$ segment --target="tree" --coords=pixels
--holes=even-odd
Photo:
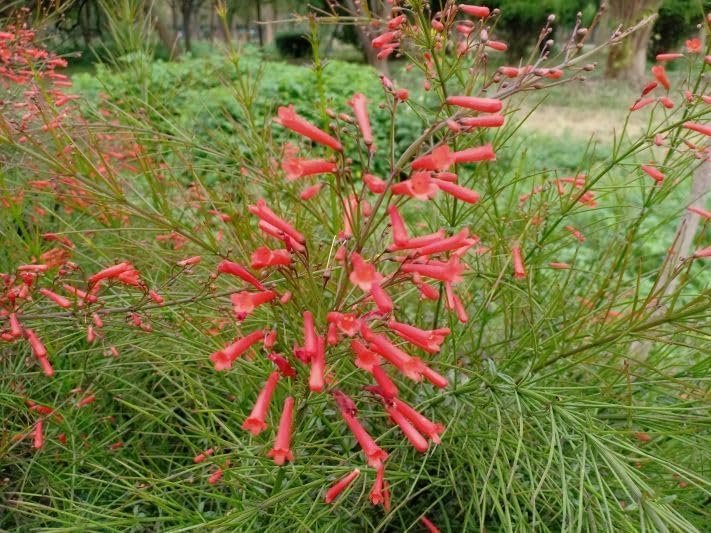
[[[623,80],[636,83],[643,79],[645,75],[647,50],[654,25],[648,24],[635,32],[626,39],[612,47],[608,53],[605,75],[609,78]],[[609,0],[609,11],[612,23],[626,27],[631,26],[639,22],[644,18],[658,13],[663,0]]]

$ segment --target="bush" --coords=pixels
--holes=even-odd
[[[380,34],[378,42],[407,50],[422,91],[411,91],[371,71],[334,62],[308,69],[263,63],[252,54],[152,64],[140,50],[120,73],[99,69],[100,84],[80,76],[85,101],[68,91],[59,60],[39,49],[30,30],[0,32],[1,76],[9,88],[0,123],[4,162],[0,177],[0,271],[0,401],[4,528],[287,530],[508,530],[696,530],[708,523],[709,475],[708,371],[709,301],[707,210],[685,194],[708,157],[709,107],[701,96],[684,92],[703,85],[704,56],[689,53],[690,75],[646,102],[643,134],[631,135],[627,120],[603,149],[522,134],[521,99],[571,79],[590,59],[583,54],[491,71],[479,39],[487,14],[444,13],[434,25],[422,2],[411,2],[418,24],[386,21],[402,34]],[[470,19],[471,39],[456,27]]]
[[[276,35],[275,40],[275,45],[281,56],[287,58],[302,59],[310,56],[311,52],[311,44],[307,36],[302,32],[295,31],[297,32],[283,32]]]

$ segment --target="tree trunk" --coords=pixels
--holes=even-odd
[[[606,78],[618,79],[634,83],[638,83],[644,79],[646,68],[646,57],[649,40],[652,32],[652,25],[650,24],[635,32],[624,40],[610,48],[608,54],[605,74]],[[633,25],[646,16],[657,13],[662,1],[658,0],[610,0],[610,16],[611,22],[614,26],[621,25],[626,28]]]
[[[166,21],[165,13],[161,6],[160,2],[149,0],[144,0],[143,5],[145,11],[151,18],[153,25],[160,40],[170,53],[170,59],[173,60],[180,56],[181,51],[177,41],[177,35]]]
[[[191,22],[192,14],[192,4],[191,0],[184,0],[182,7],[182,26],[183,36],[185,44],[185,48],[186,52],[190,52],[192,48],[192,34],[191,36],[192,26]]]
[[[357,24],[355,28],[364,56],[367,62],[382,74],[388,76],[389,72],[388,66],[386,61],[377,60],[377,52],[371,47],[371,39],[368,35],[363,25]],[[355,14],[359,13],[353,0],[345,0],[345,4],[348,10]]]

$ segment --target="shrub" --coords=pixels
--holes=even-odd
[[[499,529],[694,530],[707,522],[709,428],[707,383],[710,292],[703,265],[710,253],[704,232],[688,232],[711,217],[695,196],[687,202],[683,191],[708,158],[708,106],[701,90],[705,56],[689,52],[690,75],[670,88],[662,67],[654,66],[655,83],[631,108],[648,116],[648,128],[636,138],[623,125],[608,154],[586,147],[574,172],[553,169],[539,139],[521,138],[517,98],[573,79],[591,68],[574,41],[553,58],[544,51],[535,64],[487,70],[488,56],[502,49],[502,42],[482,40],[489,12],[474,5],[430,15],[422,2],[412,0],[413,19],[395,9],[372,44],[385,55],[406,51],[425,91],[419,96],[384,77],[370,90],[357,91],[358,77],[336,93],[328,66],[284,83],[308,104],[266,100],[267,69],[241,55],[216,68],[234,98],[226,143],[204,141],[161,109],[179,109],[186,103],[162,67],[136,69],[140,82],[125,101],[112,95],[96,109],[76,104],[57,68],[63,63],[34,46],[32,31],[13,29],[0,35],[3,80],[13,89],[0,131],[6,165],[2,171],[2,353],[3,479],[7,479],[2,527],[161,528],[350,530],[432,528],[456,531]],[[211,65],[185,62],[170,78],[197,87],[190,98],[205,99]],[[401,147],[398,115],[414,113],[421,125]],[[546,158],[532,172],[525,159]],[[671,225],[685,212],[677,238]]]
[[[311,52],[311,44],[307,36],[303,32],[295,31],[293,32],[283,32],[276,35],[275,40],[275,44],[278,51],[282,57],[300,59],[308,57]]]

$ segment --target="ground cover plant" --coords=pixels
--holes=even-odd
[[[221,59],[193,60],[168,68],[135,51],[119,70],[71,80],[61,72],[67,61],[46,51],[20,15],[0,31],[1,106],[0,248],[0,411],[4,424],[0,439],[1,527],[9,529],[156,529],[450,531],[489,530],[701,530],[709,524],[710,473],[708,224],[709,50],[694,39],[659,56],[612,138],[569,146],[579,152],[562,166],[547,160],[543,138],[527,135],[524,121],[539,110],[536,97],[594,71],[595,49],[584,45],[601,14],[577,22],[565,43],[550,43],[551,16],[544,24],[534,54],[520,65],[491,66],[489,59],[508,47],[496,37],[497,10],[449,1],[436,13],[424,1],[392,2],[391,16],[377,22],[364,10],[346,20],[374,28],[372,45],[383,61],[398,55],[418,87],[320,58],[316,28],[311,35],[315,56],[312,68],[264,65],[256,54],[229,45]],[[599,48],[613,46],[649,22],[645,19],[634,27],[617,29]],[[137,43],[148,28],[122,21]],[[315,13],[312,28],[335,21],[326,11]],[[670,61],[680,65],[671,80],[665,70]]]

